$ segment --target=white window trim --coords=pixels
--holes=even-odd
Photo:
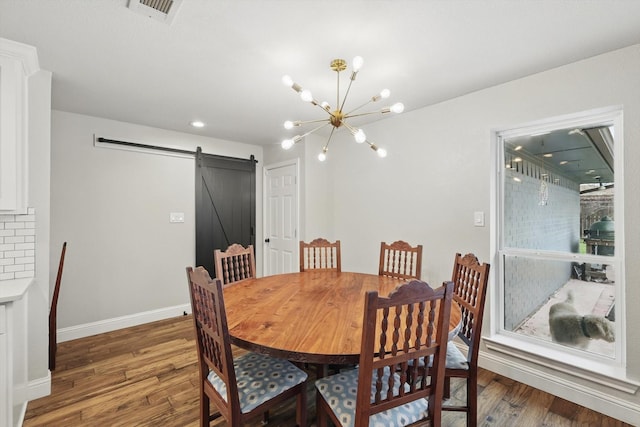
[[[626,347],[623,339],[616,340],[616,351],[615,360],[585,352],[563,347],[541,340],[531,339],[503,329],[504,310],[501,302],[504,296],[500,234],[503,229],[503,213],[504,177],[503,162],[504,154],[503,139],[517,136],[541,133],[556,129],[586,126],[613,124],[615,133],[614,156],[614,168],[616,176],[614,194],[616,218],[615,225],[616,247],[615,261],[616,281],[616,301],[624,301],[625,292],[624,263],[624,174],[623,165],[624,155],[623,106],[613,106],[604,108],[537,121],[521,125],[492,130],[492,142],[491,207],[492,211],[491,220],[492,231],[490,245],[493,263],[496,267],[492,272],[494,286],[489,289],[490,310],[487,328],[488,334],[484,339],[488,349],[507,354],[515,358],[560,371],[626,392],[635,393],[640,386],[638,382],[626,377]],[[626,322],[616,322],[616,337],[626,337]],[[626,319],[625,304],[616,304],[616,318]],[[557,259],[552,251],[538,251],[540,257]],[[561,259],[570,259],[571,255],[563,253]],[[515,254],[520,251],[509,249],[508,254]],[[529,257],[534,251],[523,251]],[[611,257],[606,258],[611,265]]]

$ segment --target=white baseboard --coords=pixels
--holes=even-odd
[[[25,418],[28,401],[23,403],[14,407],[14,418],[13,420],[16,426],[22,426]]]
[[[51,371],[47,371],[47,375],[48,376],[29,381],[26,392],[26,396],[27,400],[31,401],[51,394]]]
[[[109,319],[60,329],[57,330],[57,338],[58,342],[63,342],[98,334],[152,322],[182,315],[185,313],[191,313],[191,308],[190,304],[184,304],[175,306]]]
[[[584,385],[565,380],[554,374],[554,371],[546,371],[519,363],[515,360],[498,356],[494,353],[480,351],[479,365],[483,368],[551,394],[632,425],[637,425],[640,411],[640,405],[634,402],[621,399],[617,396],[604,393],[602,387],[598,388],[585,387]]]
[[[50,371],[47,371],[47,375],[44,377],[29,381],[27,385],[16,386],[14,390],[14,401],[19,403],[14,406],[14,421],[16,426],[22,426],[26,412],[28,402],[48,395],[51,393],[51,375]]]

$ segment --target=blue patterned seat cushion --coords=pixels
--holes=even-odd
[[[354,369],[342,373],[317,380],[315,384],[317,389],[341,423],[342,427],[353,427],[355,420],[355,409],[357,393],[358,375],[358,369]],[[428,402],[424,399],[419,399],[407,404],[372,415],[369,420],[369,427],[386,427],[405,426],[427,417]],[[383,377],[383,394],[388,391],[387,380],[389,373],[387,368]],[[375,381],[378,375],[374,370],[371,390],[372,402],[375,392]],[[399,375],[395,373],[396,383],[400,381]]]
[[[288,361],[250,352],[237,357],[234,361],[241,411],[243,413],[247,413],[266,401],[307,380],[307,374]],[[223,398],[227,401],[227,389],[225,384],[215,372],[211,371],[208,376],[208,380]]]
[[[469,365],[466,356],[461,352],[455,344],[449,343],[446,350],[446,363],[445,365],[447,369],[460,369],[469,370]],[[417,366],[424,366],[424,362],[420,359]],[[430,357],[429,362],[430,367],[432,362],[432,357]],[[409,361],[409,363],[411,366],[413,361]]]
[[[445,366],[449,369],[461,369],[468,370],[469,366],[467,358],[458,348],[455,344],[449,343],[447,346],[446,362]]]

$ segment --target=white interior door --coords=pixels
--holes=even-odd
[[[264,183],[265,187],[264,220],[265,224],[264,262],[264,276],[299,271],[298,206],[298,166],[297,161],[275,165],[266,166]]]

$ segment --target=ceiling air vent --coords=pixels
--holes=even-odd
[[[179,8],[183,0],[129,0],[128,8],[138,13],[168,24],[171,24],[176,15]]]

